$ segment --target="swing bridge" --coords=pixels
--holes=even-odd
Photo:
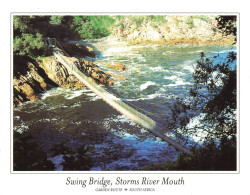
[[[60,63],[65,66],[66,69],[77,78],[88,88],[113,108],[137,124],[146,129],[169,144],[175,147],[176,149],[188,154],[191,154],[191,151],[187,148],[164,134],[162,129],[163,129],[162,125],[144,114],[135,109],[131,106],[124,102],[121,98],[117,97],[102,86],[97,84],[95,80],[79,70],[77,66],[73,62],[68,60],[69,55],[65,52],[56,39],[52,38],[48,38],[44,40],[45,44],[49,46],[53,54]]]

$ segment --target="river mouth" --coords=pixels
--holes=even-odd
[[[109,106],[91,91],[85,88],[79,90],[69,89],[55,88],[41,95],[41,100],[36,102],[28,102],[19,107],[14,110],[14,120],[13,130],[18,134],[14,134],[14,138],[19,138],[20,134],[24,136],[29,135],[31,138],[19,144],[31,146],[27,150],[34,150],[34,152],[43,151],[47,157],[47,161],[51,161],[55,167],[50,169],[59,171],[66,170],[73,170],[80,171],[84,170],[99,171],[107,170],[112,171],[122,170],[126,171],[139,170],[154,163],[163,163],[169,160],[176,160],[178,153],[174,148],[132,122]],[[111,45],[103,47],[90,43],[100,50],[99,54],[95,60],[101,68],[110,72],[126,78],[126,80],[116,80],[115,85],[109,89],[126,102],[144,110],[145,112],[153,113],[150,117],[155,120],[159,120],[167,127],[170,107],[176,97],[188,97],[189,90],[192,85],[192,77],[193,67],[200,55],[200,51],[204,51],[210,57],[220,54],[216,60],[223,60],[229,51],[235,50],[235,46],[159,46],[155,45],[141,46],[137,46]],[[117,62],[124,63],[128,69],[124,71],[118,71],[107,68],[106,64],[111,62]],[[27,144],[28,143],[36,143],[36,146]],[[97,41],[96,44],[105,45]],[[20,151],[17,149],[14,155]]]

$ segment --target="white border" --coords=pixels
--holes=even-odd
[[[141,1],[127,0],[126,2],[114,0],[99,1],[93,0],[88,2],[71,0],[68,4],[61,1],[50,1],[46,0],[36,2],[29,0],[16,1],[16,0],[5,1],[1,7],[1,44],[2,42],[1,52],[2,56],[10,56],[9,42],[10,24],[8,19],[11,12],[56,12],[60,13],[65,12],[128,12],[173,12],[177,13],[182,12],[209,12],[213,13],[222,11],[227,12],[240,12],[241,17],[240,26],[240,42],[241,47],[240,52],[240,92],[241,94],[238,101],[240,101],[240,124],[241,134],[239,146],[241,151],[240,160],[240,174],[215,174],[189,174],[185,175],[186,183],[185,187],[179,187],[175,188],[163,187],[154,193],[175,194],[202,195],[221,194],[234,195],[236,194],[249,195],[249,176],[250,172],[249,165],[249,150],[250,144],[249,139],[250,135],[249,124],[249,85],[250,81],[249,74],[250,70],[249,61],[249,7],[247,1],[240,0],[236,1],[226,0],[217,1],[219,0],[201,1],[197,0],[181,1],[166,1],[162,0],[146,1]],[[67,194],[101,194],[100,192],[96,193],[92,190],[85,190],[74,187],[65,187],[65,179],[69,174],[64,175],[58,174],[10,174],[10,141],[10,136],[9,132],[10,126],[10,106],[13,102],[10,102],[10,79],[9,58],[3,57],[1,67],[2,73],[0,79],[2,85],[1,88],[2,92],[0,98],[0,120],[1,124],[0,139],[0,177],[1,187],[0,192],[11,194],[17,193],[29,195],[40,194],[58,194],[62,195]],[[78,177],[87,177],[87,174],[82,174]],[[138,177],[141,175],[134,175]]]

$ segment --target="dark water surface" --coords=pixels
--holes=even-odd
[[[144,129],[135,124],[103,102],[102,100],[89,90],[84,88],[79,90],[55,88],[41,95],[41,100],[36,102],[28,102],[19,107],[14,110],[14,131],[19,136],[24,136],[27,132],[31,137],[30,142],[36,143],[37,147],[46,153],[47,159],[53,162],[56,170],[138,170],[152,163],[158,163],[176,159],[178,152],[171,146],[150,134]],[[207,57],[219,56],[215,60],[222,63],[229,51],[235,51],[236,48],[232,46],[160,46],[152,45],[150,46],[137,46],[115,47],[106,48],[99,56],[97,64],[103,69],[117,75],[126,77],[126,80],[115,80],[115,85],[108,89],[128,103],[136,106],[150,113],[149,116],[155,120],[160,121],[167,126],[167,121],[169,114],[169,107],[174,98],[179,97],[188,98],[188,92],[192,84],[192,77],[193,67],[200,56],[200,52],[204,51]],[[125,64],[127,69],[122,72],[106,68],[106,64],[112,62],[120,62]],[[14,154],[18,154],[18,149]]]

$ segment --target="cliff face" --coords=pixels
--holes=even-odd
[[[51,85],[48,84],[51,83],[48,79],[42,77],[39,73],[38,69],[33,63],[29,62],[27,63],[28,70],[25,74],[21,74],[13,78],[13,93],[14,97],[13,98],[14,108],[23,102],[31,100],[37,100],[39,99],[38,94],[49,89],[50,89]]]
[[[235,43],[235,35],[226,35],[220,28],[215,16],[196,16],[180,15],[182,16],[174,15],[167,16],[162,16],[156,20],[150,19],[150,16],[135,16],[133,17],[129,16],[125,16],[116,23],[121,25],[111,35],[127,41],[132,44],[146,44],[150,43],[163,44],[170,44],[170,45],[183,43],[184,44],[231,44]]]
[[[36,61],[32,60],[19,63],[19,65],[15,64],[15,59],[14,62],[14,67],[13,90],[13,101],[14,107],[18,106],[23,102],[28,101],[39,100],[39,94],[54,87],[75,88],[79,88],[84,87],[84,84],[79,81],[74,75],[70,74],[64,66],[58,62],[54,56],[49,56],[51,57],[40,58]],[[86,60],[79,60],[78,68],[100,83],[109,85],[113,85],[113,80],[96,66],[95,64]],[[15,66],[22,66],[25,68],[19,67],[22,71],[15,75]],[[73,61],[78,58],[72,57],[67,60]]]
[[[84,85],[80,82],[78,80],[74,75],[70,74],[66,68],[61,64],[58,62],[54,56],[50,57],[42,60],[43,61],[39,63],[39,65],[45,72],[49,79],[53,81],[58,86],[66,88],[70,88],[74,87],[79,88],[83,87]]]

